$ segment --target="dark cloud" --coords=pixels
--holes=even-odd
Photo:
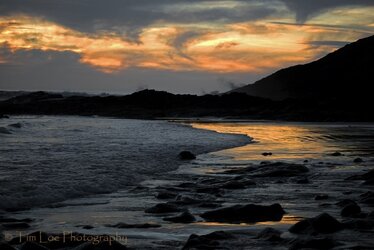
[[[210,21],[219,21],[226,22],[252,20],[259,19],[271,15],[277,11],[272,4],[265,4],[268,2],[273,2],[276,0],[269,0],[263,1],[263,4],[251,6],[250,3],[260,2],[256,0],[240,1],[231,1],[240,4],[240,8],[226,8],[213,5],[230,1],[214,0],[203,1],[199,0],[118,0],[82,0],[78,1],[74,0],[30,0],[26,1],[20,0],[2,0],[0,3],[0,15],[25,14],[41,17],[82,31],[90,32],[98,30],[111,30],[117,32],[122,32],[135,37],[138,29],[158,21],[166,21],[184,23],[188,23]],[[204,3],[203,8],[195,8]],[[190,6],[194,7],[193,11],[189,11]],[[176,7],[171,10],[171,6]]]
[[[348,6],[374,6],[374,0],[281,0],[286,4],[288,8],[296,13],[296,21],[299,23],[303,23],[309,18],[320,13],[337,7]]]
[[[85,91],[95,93],[109,92],[112,93],[131,93],[140,89],[149,88],[176,93],[201,93],[202,87],[208,92],[217,91],[227,91],[229,86],[216,79],[224,78],[234,82],[252,82],[259,79],[261,76],[255,74],[245,73],[231,73],[223,74],[207,72],[178,72],[162,70],[155,70],[140,68],[131,68],[112,74],[107,74],[96,70],[84,64],[79,63],[80,55],[69,52],[58,52],[34,50],[11,52],[5,47],[0,48],[0,58],[5,58],[8,60],[4,63],[0,63],[0,89],[13,90],[26,90],[73,91]]]

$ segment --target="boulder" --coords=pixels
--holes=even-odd
[[[8,125],[9,127],[16,128],[21,128],[22,126],[22,124],[20,123],[16,123]]]
[[[162,219],[165,221],[168,221],[176,223],[191,223],[197,220],[195,218],[189,211],[186,211],[174,217],[170,217]]]
[[[347,178],[346,180],[370,180],[374,179],[374,169],[370,170],[363,174],[359,175],[355,175]]]
[[[168,203],[161,203],[145,210],[146,213],[153,213],[157,214],[164,213],[168,213],[181,212],[181,208],[180,210],[176,205]]]
[[[339,152],[335,152],[331,154],[329,155],[331,156],[343,156],[343,154]]]
[[[314,234],[318,233],[325,234],[333,233],[343,229],[343,225],[333,217],[326,213],[323,213],[313,218],[305,219],[301,221],[298,222],[289,228],[290,233],[301,234]]]
[[[176,193],[164,191],[162,192],[158,192],[155,197],[158,199],[174,199],[177,195]]]
[[[282,232],[273,228],[268,227],[268,228],[263,229],[257,236],[256,238],[261,239],[263,239],[269,241],[280,241],[282,240],[281,236]]]
[[[283,209],[280,204],[275,204],[268,206],[250,204],[246,205],[237,205],[210,211],[204,213],[200,216],[207,221],[223,222],[234,223],[250,223],[266,221],[280,221],[285,213]]]
[[[358,157],[359,158],[355,158],[353,162],[356,163],[362,163],[363,161],[363,159]]]
[[[183,248],[183,250],[194,249],[217,249],[220,244],[219,241],[224,240],[230,240],[235,239],[235,236],[234,236],[230,233],[223,231],[218,231],[205,235],[199,236],[195,234],[192,234],[187,241]]]
[[[317,200],[325,200],[329,198],[329,196],[325,194],[319,194],[321,195],[316,195],[314,199]]]
[[[286,163],[280,162],[276,162],[274,163],[273,163],[261,165],[256,169],[250,172],[251,175],[255,177],[288,177],[299,176],[300,174],[304,174],[308,172],[309,170],[306,166],[298,164]]]
[[[345,206],[341,211],[341,216],[346,217],[353,217],[359,215],[361,212],[361,208],[357,204],[353,204],[353,203]]]
[[[271,156],[273,154],[270,152],[265,152],[261,154],[264,156]]]
[[[183,151],[179,153],[178,158],[181,160],[192,160],[196,159],[196,156],[192,153],[189,151]]]

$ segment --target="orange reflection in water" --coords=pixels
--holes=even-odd
[[[244,227],[256,225],[274,225],[279,224],[292,225],[303,219],[304,218],[296,216],[288,215],[284,215],[281,221],[270,221],[254,223],[242,223],[234,224],[230,223],[212,222],[198,222],[194,224],[196,224],[206,226],[210,226],[215,227],[220,226],[224,227],[229,226]]]
[[[340,150],[339,145],[328,139],[329,127],[324,127],[320,125],[291,124],[249,123],[194,123],[191,125],[195,128],[211,130],[221,133],[226,133],[243,134],[253,138],[254,143],[241,147],[232,148],[224,151],[226,156],[228,155],[236,160],[277,160],[317,158],[323,153]],[[261,154],[264,152],[272,152],[273,155],[266,157]]]

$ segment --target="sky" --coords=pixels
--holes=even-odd
[[[199,94],[223,92],[255,81],[282,68],[297,64],[303,64],[319,58],[349,43],[374,34],[374,0],[198,0],[0,0],[0,90],[35,90],[125,94],[148,88],[176,93],[186,93]]]

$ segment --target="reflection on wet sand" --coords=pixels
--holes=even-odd
[[[268,226],[280,224],[288,225],[292,225],[303,219],[302,217],[289,215],[284,215],[286,216],[283,216],[282,220],[278,221],[271,221],[252,223],[237,223],[235,224],[231,223],[211,222],[196,222],[195,224],[203,226],[220,227],[220,226],[225,227],[247,227],[255,224],[258,225],[268,225]]]
[[[371,153],[374,145],[374,130],[372,126],[360,125],[356,124],[354,128],[348,124],[339,125],[311,124],[305,124],[283,123],[279,124],[269,123],[194,123],[191,125],[195,128],[211,130],[221,133],[225,133],[244,134],[252,138],[254,143],[241,147],[225,150],[225,154],[230,156],[237,160],[284,160],[307,159],[315,159],[327,154],[337,151],[350,153],[351,151],[360,152],[364,154]],[[271,157],[266,157],[261,154],[265,152],[272,152]],[[364,139],[366,143],[361,143]]]

